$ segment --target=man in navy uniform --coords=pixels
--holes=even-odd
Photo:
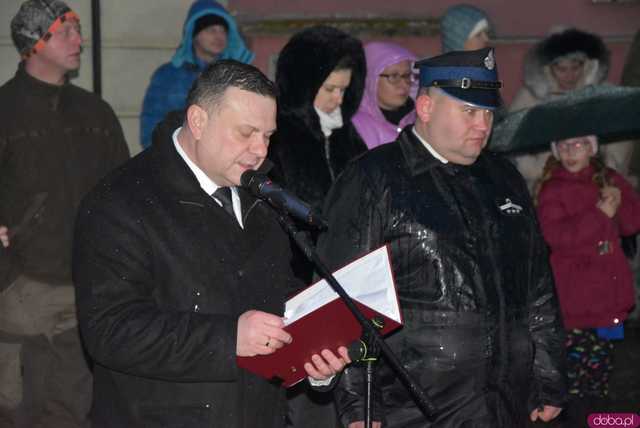
[[[404,323],[404,329],[387,339],[410,374],[430,398],[436,410],[429,421],[383,359],[377,365],[374,419],[386,427],[498,427],[509,428],[525,426],[528,419],[548,421],[559,415],[565,399],[563,331],[547,255],[524,180],[507,160],[484,150],[491,133],[494,109],[501,104],[497,66],[492,48],[466,52],[456,51],[418,62],[421,87],[416,101],[417,121],[403,130],[396,142],[373,149],[346,170],[330,192],[324,208],[330,224],[329,232],[320,239],[320,250],[332,268],[387,243],[389,247]],[[363,369],[354,364],[342,374],[335,395],[342,422],[350,428],[363,426]]]

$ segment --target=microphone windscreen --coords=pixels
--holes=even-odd
[[[256,170],[246,170],[241,176],[240,180],[241,186],[249,188],[258,177],[260,183],[269,180],[266,174],[272,169],[274,165],[272,161],[265,157],[260,167]]]
[[[240,180],[242,186],[246,188],[255,196],[260,197],[260,187],[265,183],[271,180],[265,175],[253,170],[246,170],[241,176]]]
[[[265,158],[260,166],[256,171],[260,174],[262,174],[267,175],[271,170],[274,166],[274,164],[269,158]]]
[[[245,187],[249,187],[254,177],[258,174],[256,171],[252,170],[247,170],[243,173],[242,173],[240,178],[241,186]]]

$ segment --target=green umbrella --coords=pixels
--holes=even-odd
[[[521,153],[547,150],[551,141],[587,135],[598,135],[600,142],[608,142],[634,138],[640,136],[640,88],[622,87],[610,85],[586,86],[585,87],[539,105],[510,113],[495,122],[489,146],[492,151]]]

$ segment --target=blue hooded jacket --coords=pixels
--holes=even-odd
[[[140,137],[143,148],[150,146],[152,133],[157,124],[171,111],[184,109],[187,95],[194,81],[208,64],[197,58],[193,50],[193,31],[195,23],[202,16],[212,14],[224,18],[228,24],[227,43],[226,47],[216,59],[232,59],[245,63],[250,63],[255,57],[254,53],[248,50],[238,31],[235,20],[220,4],[213,0],[197,0],[191,5],[184,24],[182,41],[171,61],[160,66],[153,74],[145,95],[143,103],[140,124]]]

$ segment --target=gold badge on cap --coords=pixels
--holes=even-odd
[[[492,70],[495,68],[495,60],[493,52],[493,50],[490,50],[488,54],[484,59],[484,64],[487,69]]]

